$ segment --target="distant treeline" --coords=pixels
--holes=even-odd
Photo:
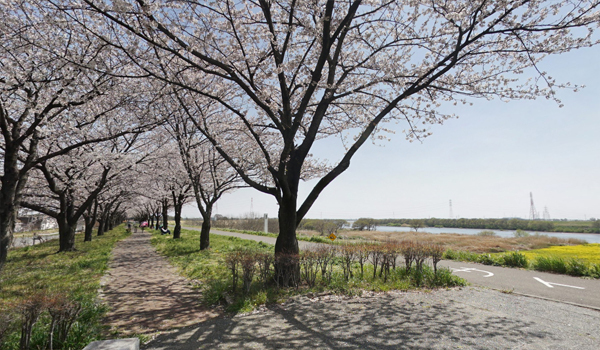
[[[517,230],[542,231],[594,233],[600,233],[600,220],[592,220],[589,225],[584,226],[580,225],[575,225],[571,226],[561,222],[537,220],[527,220],[514,218],[490,219],[465,219],[467,218],[453,219],[432,218],[428,219],[381,219],[377,220],[377,225],[396,226],[407,225],[413,227],[435,227],[458,228],[486,229],[507,230]]]

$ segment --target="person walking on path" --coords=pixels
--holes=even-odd
[[[122,334],[144,334],[176,328],[198,323],[219,316],[219,313],[200,305],[201,295],[197,290],[191,288],[187,280],[179,275],[174,267],[163,257],[159,255],[151,244],[149,233],[134,233],[128,238],[118,243],[113,250],[113,256],[109,265],[109,269],[102,279],[102,290],[101,297],[108,305],[110,309],[105,321],[111,328]]]

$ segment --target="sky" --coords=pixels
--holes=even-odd
[[[559,81],[586,86],[577,92],[561,89],[557,95],[564,105],[561,109],[556,102],[542,98],[532,101],[498,101],[474,100],[474,106],[447,107],[444,111],[457,114],[459,118],[446,121],[443,125],[431,126],[432,135],[421,142],[409,143],[401,132],[396,133],[389,142],[365,143],[354,157],[348,170],[332,182],[322,193],[308,213],[307,218],[334,218],[353,219],[361,217],[384,218],[471,218],[530,217],[530,192],[540,218],[546,207],[551,219],[570,219],[583,220],[600,217],[600,49],[596,47],[545,58],[541,67]],[[223,196],[217,204],[216,214],[241,217],[251,214],[277,217],[277,204],[274,198],[252,189],[243,189]],[[314,155],[334,161],[338,153],[339,141],[331,140],[316,145]],[[183,209],[183,217],[200,217],[198,209],[192,204]],[[315,184],[315,180],[301,184],[299,198],[303,199]]]

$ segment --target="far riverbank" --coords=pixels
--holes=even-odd
[[[498,237],[509,238],[514,237],[515,230],[498,230],[478,229],[456,228],[423,227],[418,229],[418,232],[425,232],[435,234],[449,233],[453,234],[476,235],[482,231],[493,231]],[[525,231],[527,232],[531,235],[543,235],[565,239],[571,238],[584,240],[589,243],[600,243],[600,234],[584,233],[552,232]],[[389,232],[407,232],[414,231],[414,229],[410,227],[398,226],[376,226],[376,231]]]

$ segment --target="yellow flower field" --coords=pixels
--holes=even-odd
[[[600,244],[584,244],[586,245],[562,246],[553,246],[548,248],[525,251],[519,251],[523,254],[531,261],[537,256],[558,257],[565,259],[575,258],[576,259],[580,259],[590,263],[600,264]]]

